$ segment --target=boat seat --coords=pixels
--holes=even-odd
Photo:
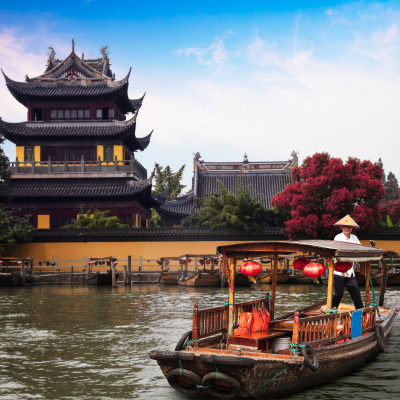
[[[265,340],[287,335],[287,332],[281,331],[276,331],[268,330],[266,331],[257,332],[253,333],[249,333],[245,335],[237,336],[231,336],[229,339],[229,344],[246,346],[259,348],[261,343],[267,341]],[[260,346],[263,347],[265,346]]]

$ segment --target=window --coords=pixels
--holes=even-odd
[[[34,147],[25,147],[24,150],[24,162],[33,161],[34,155]]]
[[[39,108],[33,108],[31,111],[31,121],[42,121],[43,119],[43,109]]]
[[[57,111],[55,110],[51,110],[51,119],[56,119],[57,117]]]
[[[101,109],[97,109],[96,112],[96,118],[101,119],[102,117],[102,111]]]
[[[110,119],[114,119],[115,117],[115,110],[113,109],[109,109],[109,117]]]
[[[90,109],[85,109],[84,111],[85,119],[90,119]]]
[[[104,156],[104,161],[113,161],[113,146],[104,146],[104,151],[103,158]]]
[[[102,119],[104,120],[108,120],[109,116],[109,112],[107,111],[109,111],[107,107],[104,107],[102,110]]]
[[[73,119],[77,119],[77,110],[72,110],[71,113],[71,118]]]
[[[63,119],[63,110],[57,110],[57,118],[59,119]]]
[[[69,110],[65,110],[64,114],[64,118],[66,119],[70,119],[71,117],[71,111]]]
[[[78,119],[83,119],[84,116],[83,111],[84,110],[78,110]]]

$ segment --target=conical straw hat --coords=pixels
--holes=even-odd
[[[334,224],[334,226],[349,226],[355,228],[359,228],[359,225],[352,219],[350,215],[347,215],[341,219]]]

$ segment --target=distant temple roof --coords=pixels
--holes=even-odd
[[[26,106],[29,101],[33,99],[42,100],[58,98],[67,99],[75,98],[108,97],[113,97],[123,113],[135,112],[141,107],[144,95],[138,99],[129,99],[127,91],[130,70],[125,78],[119,81],[115,81],[115,77],[111,71],[108,56],[106,52],[106,46],[101,49],[103,57],[95,60],[85,60],[77,56],[74,50],[74,42],[72,51],[66,59],[62,61],[54,59],[55,54],[54,49],[50,48],[52,51],[49,57],[48,64],[45,73],[34,78],[30,78],[26,75],[26,82],[18,82],[11,79],[2,71],[5,78],[7,87],[16,99],[22,104]]]
[[[142,151],[149,145],[152,132],[148,135],[142,138],[135,138],[136,118],[136,113],[131,119],[126,121],[73,121],[67,122],[63,121],[59,122],[55,121],[49,122],[35,121],[16,123],[10,123],[0,120],[0,130],[5,138],[15,143],[19,141],[36,141],[41,142],[50,140],[54,141],[68,139],[81,140],[98,138],[107,139],[113,139],[120,138],[124,143],[132,152],[138,150]]]
[[[288,184],[292,182],[291,173],[294,166],[297,166],[297,154],[293,151],[292,158],[286,161],[281,161],[249,162],[246,153],[242,162],[206,162],[200,159],[200,155],[198,152],[194,158],[194,173],[192,191],[188,194],[180,197],[172,201],[166,201],[160,208],[160,213],[167,219],[177,220],[199,210],[201,206],[199,199],[205,199],[207,196],[220,193],[219,180],[230,191],[236,192],[238,184],[246,187],[250,186],[251,197],[260,200],[264,208],[271,209],[271,201],[274,196],[283,190]]]

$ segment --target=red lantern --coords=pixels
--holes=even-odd
[[[311,262],[310,259],[306,258],[302,257],[304,258],[298,258],[294,260],[293,265],[293,266],[295,269],[303,271],[304,267]]]
[[[167,260],[165,260],[164,263],[164,265],[169,265],[169,261]]]
[[[187,263],[190,263],[192,261],[189,257],[187,260]]]
[[[336,271],[343,273],[347,272],[348,270],[352,268],[353,263],[351,262],[336,262],[334,265],[335,272]]]
[[[211,263],[210,259],[207,259],[205,262],[205,264],[209,265]]]
[[[200,259],[199,261],[200,265],[204,265],[204,259]]]
[[[322,264],[313,262],[308,264],[304,267],[303,272],[306,276],[308,276],[312,278],[316,278],[319,277],[324,274],[326,270],[324,266]]]
[[[262,270],[261,264],[257,262],[253,261],[247,261],[249,262],[245,262],[240,268],[240,272],[244,275],[249,276],[254,276],[260,274]]]

